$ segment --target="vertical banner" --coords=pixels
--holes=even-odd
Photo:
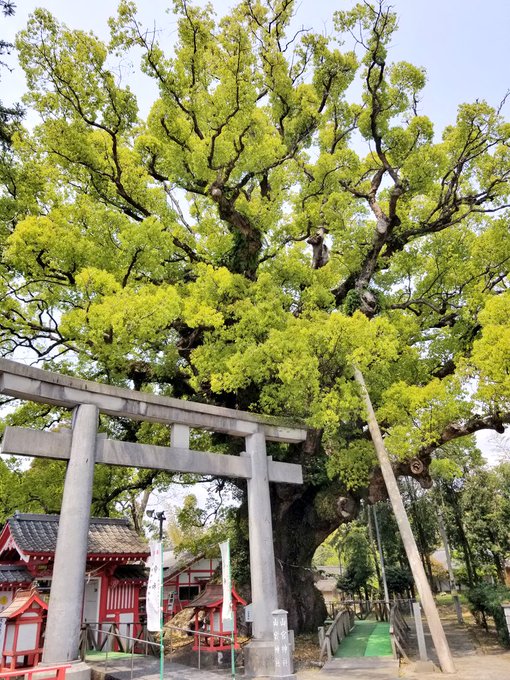
[[[232,594],[231,572],[230,561],[230,541],[228,540],[220,544],[220,547],[222,559],[222,575],[223,595],[222,618],[223,630],[233,630]]]
[[[150,569],[147,587],[146,605],[147,619],[147,627],[150,632],[155,632],[160,630],[161,606],[161,559],[162,555],[161,548],[161,542],[151,541],[150,546],[151,553],[150,564]]]

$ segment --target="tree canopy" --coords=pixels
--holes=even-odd
[[[276,552],[285,576],[279,587],[295,601],[293,626],[313,626],[321,607],[305,601],[307,575],[290,567],[309,564],[315,549],[336,525],[354,516],[360,498],[379,499],[384,493],[351,369],[354,363],[363,369],[398,473],[414,475],[429,484],[428,465],[436,447],[485,427],[501,431],[510,418],[508,265],[510,256],[508,217],[510,127],[499,108],[479,100],[459,105],[457,119],[438,132],[420,105],[426,70],[406,62],[392,63],[388,51],[398,21],[384,0],[334,13],[335,37],[290,30],[295,0],[243,0],[224,18],[187,0],[174,0],[178,31],[174,48],[165,52],[156,32],[139,25],[134,4],[123,0],[111,25],[111,42],[105,45],[92,34],[67,28],[46,10],[37,10],[16,42],[29,87],[26,104],[40,115],[38,126],[15,134],[16,174],[1,198],[3,251],[0,341],[4,354],[22,350],[53,368],[120,385],[305,420],[312,430],[304,447],[274,448],[271,455],[303,463],[306,481],[302,489],[273,489]],[[117,67],[131,50],[142,50],[141,71],[158,83],[159,95],[145,121],[140,118],[136,98]],[[304,541],[292,546],[289,536],[298,526]],[[149,436],[128,430],[125,437]]]

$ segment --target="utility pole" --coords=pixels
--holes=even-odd
[[[374,522],[376,533],[376,538],[378,549],[381,567],[381,571],[384,591],[385,605],[388,610],[389,615],[390,602],[386,576],[385,564],[379,527],[375,504],[372,507]]]
[[[439,531],[442,539],[445,551],[445,555],[449,577],[450,590],[451,592],[456,611],[457,619],[459,624],[463,624],[463,617],[454,574],[453,569],[448,539],[441,509],[438,507],[437,515]]]
[[[400,532],[409,563],[427,620],[442,672],[447,673],[455,673],[456,671],[448,644],[437,610],[430,586],[427,579],[419,554],[416,543],[398,487],[397,482],[383,440],[363,376],[358,368],[354,366],[354,377],[360,388],[367,412],[367,419],[368,425],[388,494]]]

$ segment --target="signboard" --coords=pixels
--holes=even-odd
[[[253,621],[253,605],[254,604],[250,603],[244,607],[244,614],[245,622],[248,623],[252,623]]]
[[[223,594],[222,617],[223,629],[228,630],[232,629],[233,620],[232,599],[232,587],[230,561],[230,542],[228,540],[220,544],[220,547],[222,559],[222,576]]]
[[[162,555],[160,542],[152,541],[150,545],[151,553],[151,562],[147,588],[146,608],[147,616],[147,629],[152,632],[160,630],[161,624],[161,557]]]

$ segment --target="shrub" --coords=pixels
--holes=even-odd
[[[487,583],[482,583],[470,589],[467,594],[470,610],[478,621],[482,625],[487,629],[487,616],[492,617],[496,627],[498,638],[503,645],[510,647],[510,639],[503,609],[500,603],[510,600],[510,589],[500,584],[494,585]]]

